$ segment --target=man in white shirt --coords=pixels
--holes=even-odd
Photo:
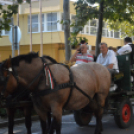
[[[124,37],[124,46],[120,48],[117,52],[117,54],[121,55],[125,54],[130,53],[130,60],[131,68],[133,71],[134,59],[134,44],[132,43],[132,39],[130,37],[126,37],[125,39]],[[132,89],[134,90],[134,74],[132,70],[131,75],[131,81],[133,85]]]
[[[107,70],[115,70],[115,72],[119,72],[117,59],[113,50],[108,50],[108,47],[106,43],[101,43],[100,45],[100,49],[101,53],[99,55],[97,59],[97,63],[101,64],[106,67],[109,69]]]
[[[132,46],[131,48],[132,40],[130,37],[126,37],[125,39],[124,37],[124,46],[120,48],[117,52],[118,55],[121,55],[126,54],[132,52]]]

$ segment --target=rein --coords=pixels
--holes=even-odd
[[[18,99],[21,95],[21,97],[27,93],[29,92],[31,97],[35,98],[33,97],[43,96],[53,93],[60,90],[61,89],[70,88],[70,92],[67,100],[65,103],[63,108],[65,108],[67,105],[70,99],[72,94],[73,88],[75,88],[85,96],[90,100],[88,101],[93,101],[93,99],[77,86],[75,82],[73,80],[73,75],[71,71],[67,65],[59,63],[46,63],[45,59],[42,57],[41,57],[43,64],[43,68],[41,70],[28,86],[21,92],[15,97],[11,100],[13,101],[17,100],[17,97]],[[30,88],[39,77],[42,73],[43,71],[46,77],[46,74],[44,70],[45,66],[46,68],[47,66],[50,72],[52,77],[52,81],[54,82],[54,88],[52,89],[53,88],[49,88],[42,90],[38,90],[38,88],[37,88],[39,84],[39,82],[37,86],[31,94],[29,91],[30,90],[26,90]],[[58,64],[62,65],[68,69],[69,73],[69,77],[70,79],[68,83],[65,83],[57,85],[56,81],[49,67],[51,65],[53,65],[54,64]],[[17,81],[18,84],[19,82],[18,75],[14,68],[12,68],[14,69],[10,71]],[[6,82],[6,85],[7,83],[8,79]],[[7,69],[8,71],[10,70],[8,69]],[[8,78],[10,76],[6,77]]]
[[[29,86],[33,86],[31,85],[34,84],[34,83],[39,77],[42,73],[43,71],[44,73],[44,65],[43,68],[32,81],[25,89],[12,99],[12,102],[16,101],[19,97],[21,97],[25,95],[30,91],[26,90],[31,87]],[[9,77],[9,73],[11,73],[15,78],[18,84],[19,84],[19,80],[18,75],[14,68],[13,69],[11,68],[8,69],[4,68],[4,70],[8,71],[8,74],[6,78],[5,79],[4,89],[3,87],[2,91],[5,92],[5,91]],[[41,59],[43,60],[42,57]]]
[[[31,84],[35,84],[33,83],[37,80],[44,70],[44,67],[38,74],[27,87],[14,98],[13,97],[13,101],[14,101],[21,96],[21,98],[23,94],[23,96],[28,92],[27,88],[28,89],[33,85]]]
[[[49,88],[42,90],[35,90],[35,91],[31,93],[31,97],[35,97],[48,95],[49,94],[54,93],[62,89],[69,88],[71,88],[70,91],[68,98],[63,107],[64,108],[66,107],[69,102],[69,100],[70,100],[73,89],[74,88],[75,88],[85,96],[90,100],[88,101],[93,101],[93,99],[82,90],[79,88],[73,80],[73,75],[71,71],[67,65],[60,63],[46,63],[44,67],[55,64],[59,64],[64,66],[68,69],[69,73],[69,75],[70,79],[68,83],[65,83],[57,85],[52,89],[53,88]],[[52,74],[51,72],[52,78],[54,80],[55,80]],[[49,67],[50,73],[51,71]]]

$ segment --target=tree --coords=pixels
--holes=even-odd
[[[65,42],[65,60],[68,61],[69,61],[71,55],[71,51],[69,43],[70,44],[69,38],[70,36],[70,8],[69,3],[70,5],[69,1],[70,2],[69,0],[64,0],[63,5],[64,14],[63,15],[63,22],[64,26],[63,24],[64,28],[64,36],[65,40],[64,38]]]
[[[108,28],[111,29],[115,30],[116,31],[121,31],[121,38],[123,38],[127,36],[131,37],[134,36],[134,28],[133,24],[132,24],[127,21],[120,22],[118,19],[116,22],[112,21],[108,21]],[[134,15],[133,18],[134,20]]]
[[[134,8],[133,9],[134,5],[133,0],[97,0],[78,0],[78,1],[74,3],[76,12],[76,19],[74,23],[72,24],[73,30],[70,40],[71,40],[71,44],[77,44],[78,42],[77,36],[79,32],[83,29],[84,25],[86,24],[89,19],[95,19],[99,18],[99,21],[96,42],[96,55],[100,54],[99,53],[99,47],[98,47],[101,41],[103,21],[110,20],[107,22],[116,22],[117,20],[121,23],[125,21],[129,22],[130,24],[134,23],[134,21],[132,17],[133,16]],[[94,7],[89,4],[94,4],[95,2],[99,4],[99,9],[98,7]]]
[[[18,12],[18,4],[20,4],[24,1],[22,0],[13,0],[14,3],[15,1],[15,4],[11,5],[8,5],[6,9],[4,7],[1,3],[0,6],[0,38],[1,36],[2,30],[4,30],[9,31],[10,29],[10,25],[9,25],[11,21],[11,19],[13,15],[13,14],[17,14]],[[25,0],[28,2],[30,2],[30,0]],[[17,5],[16,3],[17,2]]]

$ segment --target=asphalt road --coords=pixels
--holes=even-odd
[[[79,127],[75,122],[72,114],[70,115],[66,115],[62,117],[62,134],[94,134],[95,127],[96,121],[95,123],[95,119],[94,116],[89,124],[89,126],[83,127]],[[103,122],[103,126],[104,130],[103,130],[102,134],[134,134],[134,115],[133,117],[133,121],[131,126],[127,129],[123,129],[117,128],[119,127],[115,124],[114,119],[114,117],[110,115],[104,115],[102,122]],[[14,127],[14,134],[26,134],[26,129],[24,124],[19,124]],[[32,130],[32,134],[41,134],[41,130],[39,121],[35,121],[34,123],[33,121]],[[0,130],[0,134],[8,134],[7,132],[7,128],[1,128]]]

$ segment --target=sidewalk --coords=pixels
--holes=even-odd
[[[7,127],[8,123],[8,122],[7,118],[1,118],[0,116],[0,128]],[[25,122],[25,118],[23,117],[21,118],[19,118],[15,119],[14,124],[18,124],[23,123]],[[31,117],[32,119],[32,121],[36,121],[39,120],[39,116],[37,115]],[[67,115],[73,112],[69,111],[65,111],[64,110],[63,115]]]

